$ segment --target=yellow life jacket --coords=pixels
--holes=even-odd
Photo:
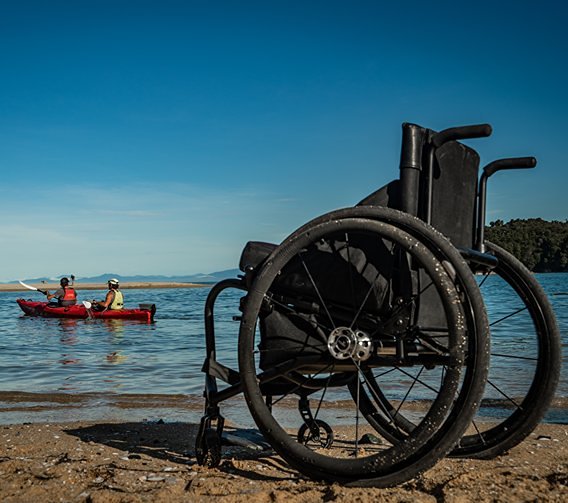
[[[109,306],[108,308],[112,310],[119,310],[123,309],[123,293],[118,290],[113,290],[114,296],[113,300]]]

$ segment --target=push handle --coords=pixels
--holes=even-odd
[[[487,184],[488,178],[496,172],[500,170],[509,169],[521,169],[534,168],[538,162],[535,157],[521,157],[519,158],[507,158],[494,161],[485,166],[479,182],[478,203],[477,228],[477,236],[476,249],[482,253],[485,251],[484,240],[484,232],[486,212],[486,206]]]
[[[487,178],[489,177],[499,170],[510,169],[528,169],[533,168],[537,165],[537,161],[535,157],[522,157],[518,158],[512,158],[500,159],[492,162],[487,165],[483,168],[483,172]]]
[[[455,140],[477,138],[490,136],[492,133],[492,127],[488,124],[481,124],[477,125],[463,126],[445,129],[433,135],[432,142],[436,148],[437,148],[449,141]]]

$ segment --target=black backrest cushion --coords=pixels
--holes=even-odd
[[[472,247],[474,240],[475,214],[479,162],[479,156],[476,151],[458,142],[448,142],[436,150],[433,177],[432,214],[431,224],[438,230],[452,241],[453,245],[459,247]]]

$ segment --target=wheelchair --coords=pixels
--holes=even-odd
[[[399,484],[420,474],[446,455],[487,458],[504,453],[527,437],[542,419],[552,399],[560,372],[560,335],[551,306],[532,274],[510,253],[484,239],[487,179],[499,170],[535,167],[536,161],[533,157],[501,159],[486,166],[479,177],[479,154],[458,140],[490,136],[490,125],[462,126],[438,132],[407,122],[403,126],[399,177],[363,199],[358,205],[321,215],[290,234],[280,245],[251,241],[244,247],[239,264],[243,275],[214,284],[205,303],[205,410],[196,439],[196,459],[201,465],[218,466],[225,421],[219,404],[243,392],[249,412],[265,440],[291,466],[310,478],[351,485],[385,487]],[[241,290],[238,343],[238,370],[218,361],[215,336],[215,304],[220,294],[229,289]],[[493,411],[498,404],[500,412],[487,421],[487,410]],[[521,385],[514,376],[521,374],[525,380]],[[514,364],[522,360],[522,372]]]

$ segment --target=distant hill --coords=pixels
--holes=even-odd
[[[121,283],[132,282],[169,282],[192,283],[215,283],[223,279],[230,278],[234,278],[241,273],[237,268],[227,270],[209,273],[201,273],[190,275],[164,276],[165,275],[140,275],[128,276],[115,273],[105,273],[97,276],[87,277],[83,277],[76,275],[75,281],[79,283],[105,283],[111,278],[117,278]],[[51,283],[57,281],[60,277],[67,276],[62,274],[61,276],[57,276],[57,279],[48,277],[30,278],[23,278],[22,281],[29,283],[36,284],[44,282]],[[6,283],[18,283],[17,279]]]

